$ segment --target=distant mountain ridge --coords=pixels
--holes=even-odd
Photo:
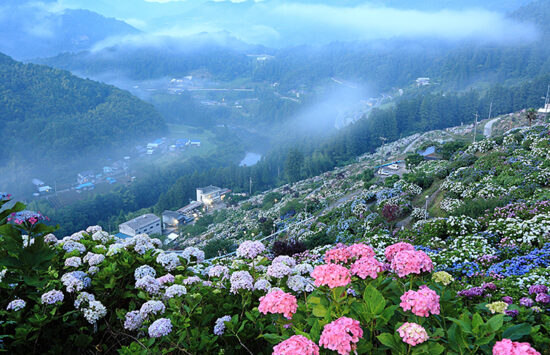
[[[0,51],[18,59],[28,59],[36,57],[50,56],[65,51],[82,51],[90,48],[95,44],[110,37],[137,34],[141,32],[123,21],[112,18],[108,18],[91,11],[79,9],[67,9],[61,12],[51,12],[41,7],[9,5],[4,4],[2,10],[10,16],[0,16]]]

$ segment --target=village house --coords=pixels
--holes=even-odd
[[[78,173],[77,178],[77,182],[80,184],[82,184],[95,181],[95,174],[92,170],[89,170],[85,171]]]
[[[182,214],[176,211],[166,210],[162,213],[162,220],[164,229],[176,228],[180,225],[186,223],[186,217]]]
[[[197,201],[203,203],[208,206],[221,202],[224,198],[227,193],[232,191],[228,189],[224,189],[214,186],[210,185],[210,186],[198,188],[196,190]]]
[[[148,213],[121,224],[119,226],[119,230],[120,232],[130,236],[133,236],[144,233],[149,235],[154,234],[162,234],[162,228],[160,218],[153,214]]]

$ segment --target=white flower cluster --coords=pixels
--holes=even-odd
[[[437,265],[451,265],[456,263],[471,262],[478,260],[481,256],[494,254],[497,251],[490,245],[485,237],[478,235],[468,235],[464,236],[460,236],[452,239],[450,243],[447,243],[447,248],[439,253],[433,256],[433,262]]]
[[[549,235],[550,231],[550,214],[539,214],[527,220],[522,220],[518,218],[498,218],[500,219],[490,221],[487,230],[491,232],[513,241],[517,245],[524,244],[531,245],[536,242],[542,241],[543,242],[547,241],[544,237]]]
[[[411,217],[415,220],[425,219],[429,218],[429,215],[427,211],[423,208],[414,208],[411,213]]]
[[[204,261],[205,255],[203,251],[197,248],[193,247],[187,247],[187,248],[183,250],[181,256],[188,261],[190,261],[192,257],[196,258],[198,263],[200,263]]]
[[[181,263],[178,255],[174,253],[166,253],[162,252],[157,255],[156,262],[162,265],[165,269],[165,270],[170,271],[174,270],[177,266],[181,265]]]
[[[92,238],[94,241],[98,241],[102,243],[103,244],[107,243],[113,239],[114,237],[110,235],[107,232],[103,231],[98,231],[93,234],[92,233]]]
[[[447,212],[451,212],[455,210],[464,204],[464,202],[458,199],[451,198],[449,197],[445,197],[440,203],[440,208],[445,211]]]

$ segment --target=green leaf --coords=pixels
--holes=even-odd
[[[488,344],[494,339],[495,335],[495,332],[484,337],[476,339],[475,344],[480,346]]]
[[[363,298],[367,306],[368,312],[374,315],[377,315],[382,313],[386,305],[386,301],[381,293],[376,289],[370,285],[364,290]]]
[[[502,336],[503,338],[507,338],[513,340],[513,341],[518,340],[525,336],[530,334],[532,329],[531,325],[530,325],[526,323],[520,323],[522,324],[515,325],[510,327],[505,330],[504,331]]]
[[[327,313],[327,308],[321,304],[318,304],[314,306],[312,312],[314,316],[321,318],[325,317],[325,316]]]
[[[504,315],[500,314],[498,315],[496,315],[489,319],[487,323],[490,329],[494,332],[498,331],[502,326],[503,325],[503,321]]]
[[[438,343],[430,342],[429,345],[430,354],[433,355],[438,355],[444,352],[445,351],[445,347],[442,345]]]
[[[269,334],[263,334],[262,337],[272,344],[276,344],[282,341],[283,339],[283,337],[277,334],[273,334],[267,333]]]
[[[392,349],[396,350],[398,347],[398,345],[396,343],[393,335],[389,333],[383,333],[379,335],[378,334],[377,338],[382,344]]]
[[[83,348],[86,347],[92,342],[93,338],[90,336],[84,334],[80,334],[75,338],[74,343],[77,347]]]
[[[477,332],[480,326],[481,326],[485,323],[484,322],[480,314],[479,313],[475,313],[473,316],[472,321],[472,327],[474,332]]]

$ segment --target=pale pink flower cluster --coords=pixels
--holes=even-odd
[[[260,303],[258,308],[259,312],[265,314],[269,313],[278,314],[283,314],[287,319],[291,319],[293,315],[297,309],[297,301],[296,297],[288,293],[278,290],[271,292],[264,296],[259,299]]]
[[[364,257],[352,263],[350,270],[352,275],[359,276],[362,280],[369,276],[373,279],[375,279],[378,277],[378,273],[382,271],[384,265],[373,257]]]
[[[324,326],[323,331],[320,338],[319,345],[331,350],[337,351],[340,355],[346,355],[356,348],[356,344],[363,335],[363,330],[361,329],[359,321],[346,317],[342,317]]]
[[[348,248],[335,248],[330,250],[326,251],[325,255],[324,260],[327,263],[347,263],[350,258],[351,260],[351,253],[346,249]]]
[[[303,336],[299,335],[295,335],[280,343],[274,347],[273,351],[273,355],[319,355],[319,347],[313,342],[307,338]]]
[[[156,280],[158,281],[161,286],[169,283],[173,283],[175,279],[175,278],[172,274],[168,273],[167,274],[157,278]]]
[[[405,250],[397,253],[393,256],[391,263],[391,269],[398,274],[399,277],[404,277],[410,274],[419,274],[424,271],[429,272],[433,270],[433,265],[432,261],[427,254],[422,251],[409,250]]]
[[[413,245],[404,242],[400,242],[389,246],[385,248],[385,255],[388,262],[391,262],[394,256],[399,252],[407,250],[415,250]]]
[[[239,246],[236,252],[237,256],[243,258],[253,259],[260,254],[265,250],[265,248],[264,244],[258,241],[252,241],[248,240],[239,245]]]
[[[423,317],[428,317],[430,313],[433,314],[440,314],[440,307],[439,300],[440,298],[435,291],[432,290],[425,285],[421,285],[419,291],[414,291],[412,290],[408,291],[401,296],[401,301],[400,305],[403,309],[405,311],[411,310],[415,315]]]
[[[509,339],[504,339],[497,342],[492,349],[493,355],[541,355],[540,353],[530,346],[530,344],[525,342],[524,343],[514,342]]]
[[[375,253],[373,249],[369,246],[362,243],[358,243],[347,247],[347,251],[350,253],[352,258],[358,258],[356,259],[374,257]]]
[[[403,341],[404,342],[412,346],[415,346],[424,342],[430,339],[425,329],[420,325],[416,323],[412,323],[406,322],[402,326],[398,328],[398,332]]]
[[[322,285],[326,285],[330,288],[333,288],[343,286],[347,286],[351,281],[351,276],[349,270],[343,266],[335,264],[327,264],[316,266],[311,275],[315,279],[314,284],[318,287]]]

